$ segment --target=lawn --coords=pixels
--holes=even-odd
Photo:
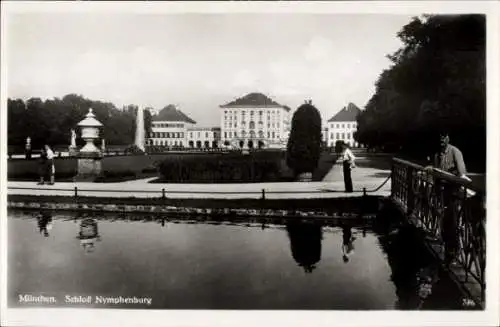
[[[289,182],[294,180],[293,171],[286,165],[286,153],[281,151],[263,151],[251,153],[247,155],[237,154],[216,154],[201,156],[196,158],[184,157],[170,158],[159,165],[160,177],[150,183],[241,183],[264,182]],[[321,181],[331,168],[336,160],[336,155],[325,151],[321,156],[317,167],[312,176],[313,181]]]
[[[143,155],[110,156],[102,158],[102,174],[93,180],[100,183],[119,182],[154,177],[160,177],[159,168],[160,164],[167,162],[164,169],[168,170],[173,167],[180,171],[179,164],[184,162],[197,163],[191,167],[204,173],[192,174],[192,178],[178,178],[182,177],[191,177],[191,171],[184,169],[182,175],[178,175],[174,172],[170,173],[168,182],[177,182],[224,183],[255,182],[268,182],[293,181],[293,172],[286,166],[286,154],[282,151],[257,151],[246,155],[239,153],[170,153]],[[7,173],[9,181],[38,181],[38,159],[9,159]],[[56,182],[71,182],[77,174],[78,162],[75,157],[64,157],[62,158],[55,158]],[[336,155],[325,151],[321,156],[317,169],[313,172],[313,181],[320,181],[328,172],[335,162]],[[214,164],[215,160],[219,162],[228,161],[233,163],[233,175],[226,173],[228,166]],[[157,182],[165,182],[165,179],[158,179]]]

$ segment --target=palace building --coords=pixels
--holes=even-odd
[[[203,127],[197,126],[195,121],[179,110],[173,105],[168,105],[152,117],[151,132],[147,139],[147,144],[151,146],[192,148],[217,148],[221,147],[232,148],[286,148],[290,130],[290,108],[276,102],[262,93],[251,93],[226,104],[220,106],[220,127]]]
[[[362,111],[355,104],[350,103],[345,107],[343,108],[327,122],[327,145],[334,148],[336,141],[341,140],[348,144],[352,147],[358,147],[359,145],[354,139],[354,134],[357,129],[357,120],[356,122],[357,115]]]
[[[147,143],[154,146],[179,147],[187,147],[187,129],[191,127],[195,126],[196,122],[172,105],[169,105],[164,108],[156,115],[152,117],[152,124],[151,129],[152,131],[148,138]]]
[[[221,132],[219,127],[203,127],[193,126],[187,128],[187,140],[186,147],[191,148],[216,148],[220,147],[220,139]]]
[[[203,127],[197,126],[195,121],[179,110],[173,105],[168,105],[152,117],[152,121],[151,132],[146,143],[152,146],[169,147],[196,148],[216,148],[220,147],[221,132],[219,127]]]
[[[205,127],[197,126],[195,121],[179,110],[173,105],[168,105],[152,117],[151,133],[145,142],[151,146],[191,148],[195,149],[210,148],[275,148],[282,149],[286,148],[291,126],[291,116],[289,107],[278,103],[262,93],[251,93],[220,106],[220,127]],[[357,129],[357,116],[361,111],[355,104],[349,103],[322,126],[322,141],[329,147],[334,147],[336,142],[341,140],[353,147],[360,146],[354,139],[354,134]]]
[[[228,103],[220,106],[220,118],[221,140],[222,144],[227,147],[238,148],[286,148],[287,143],[290,130],[290,108],[284,105],[278,103],[261,93],[251,93]]]

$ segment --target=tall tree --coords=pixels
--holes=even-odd
[[[118,109],[111,103],[87,99],[80,95],[69,94],[60,99],[56,98],[43,101],[39,98],[30,98],[25,103],[19,99],[8,99],[8,147],[15,147],[17,152],[23,148],[27,136],[31,137],[34,150],[46,143],[55,146],[67,147],[70,141],[71,129],[77,128],[78,122],[82,120],[91,108],[96,116],[104,125],[102,137],[106,138],[107,144],[116,145],[127,145],[132,144],[134,137],[134,130],[133,126],[136,114]],[[84,141],[77,137],[77,143],[82,146]]]
[[[291,129],[287,146],[287,164],[294,172],[297,176],[303,173],[312,173],[317,167],[321,151],[321,117],[319,112],[310,102],[306,102],[297,109],[293,116],[291,124]]]
[[[481,15],[437,15],[431,16],[416,17],[397,34],[404,46],[389,56],[393,64],[390,68],[382,72],[376,84],[376,92],[368,102],[363,112],[358,118],[358,131],[355,136],[359,142],[373,146],[382,146],[399,149],[408,154],[420,156],[432,150],[429,146],[438,130],[447,130],[451,135],[452,141],[462,149],[467,160],[469,154],[476,162],[478,158],[484,170],[485,150],[485,122],[486,104],[485,81],[486,76],[485,53],[485,17]]]

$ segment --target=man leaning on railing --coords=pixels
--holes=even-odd
[[[442,204],[443,213],[441,223],[441,235],[443,239],[445,247],[445,259],[447,263],[453,263],[455,262],[459,244],[459,231],[458,212],[460,205],[458,201],[461,186],[454,183],[448,182],[438,178],[434,180],[434,184],[436,195],[442,194],[443,203]],[[439,134],[439,150],[434,155],[425,169],[430,174],[434,169],[438,169],[442,171],[464,179],[470,181],[466,174],[466,168],[461,151],[456,147],[448,143],[450,140],[448,133],[444,132]]]

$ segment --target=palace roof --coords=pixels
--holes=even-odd
[[[340,121],[344,122],[355,121],[358,115],[361,111],[362,110],[355,105],[356,104],[350,103],[346,106],[348,107],[343,107],[342,110],[341,110],[330,119],[329,118],[328,122]]]
[[[255,93],[250,93],[246,95],[228,103],[220,106],[221,108],[242,107],[280,107],[284,108],[289,112],[290,108],[286,106],[280,104],[276,102],[267,96],[261,93]]]
[[[174,105],[170,104],[162,109],[157,115],[153,116],[152,120],[155,121],[160,121],[181,122],[185,122],[193,124],[196,124],[196,122],[181,111],[177,109]]]

